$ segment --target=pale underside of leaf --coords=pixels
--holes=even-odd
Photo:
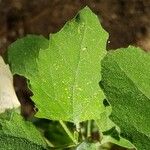
[[[100,143],[98,142],[93,143],[88,141],[84,141],[79,145],[77,146],[76,150],[100,150],[101,148],[100,147]]]
[[[5,64],[1,56],[0,57],[0,113],[5,112],[5,110],[19,107],[20,105],[20,104],[16,95],[15,92],[13,85],[13,77],[9,69],[9,66]]]

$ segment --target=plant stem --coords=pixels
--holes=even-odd
[[[91,120],[88,120],[87,125],[87,137],[90,137],[91,135],[91,122],[92,124]]]
[[[46,142],[48,145],[48,146],[53,147],[55,147],[48,139],[44,138]]]
[[[85,139],[85,131],[86,133],[85,125],[81,127],[80,131],[82,140],[84,141]]]
[[[80,127],[80,123],[75,123],[77,133],[78,132],[79,133],[81,129]]]
[[[79,138],[79,133],[76,131],[74,131],[74,138],[77,142]]]
[[[61,119],[59,122],[65,131],[73,142],[76,144],[78,143],[71,132],[66,125]]]

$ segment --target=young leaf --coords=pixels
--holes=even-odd
[[[0,115],[0,149],[3,150],[26,150],[24,149],[30,150],[28,149],[37,150],[46,150],[47,145],[40,134],[38,130],[33,126],[31,122],[25,121],[23,119],[20,115],[12,111],[6,111],[5,113]]]
[[[45,50],[40,50],[37,58],[32,52],[32,45],[36,47],[36,43],[32,43],[34,40],[26,42],[26,39],[23,39],[24,42],[18,42],[13,44],[9,49],[9,60],[13,73],[17,73],[23,75],[29,79],[30,81],[31,88],[34,94],[33,99],[39,110],[37,114],[38,117],[50,119],[55,120],[61,120],[73,122],[77,123],[86,120],[94,119],[99,117],[105,110],[103,103],[104,96],[102,91],[100,89],[98,84],[101,79],[101,61],[105,54],[106,41],[108,36],[107,34],[100,25],[98,18],[94,15],[90,9],[86,7],[82,10],[79,13],[74,19],[66,24],[58,33],[51,35],[48,48],[42,48]],[[34,66],[35,71],[33,71],[29,65]],[[25,57],[27,54],[26,48],[31,51],[28,51],[28,57]],[[19,51],[23,47],[24,51]],[[22,63],[18,68],[18,64]],[[34,59],[32,64],[32,58]]]
[[[105,114],[103,114],[100,119],[96,121],[100,131],[101,132],[103,133],[101,143],[101,145],[108,143],[116,144],[117,145],[128,149],[132,149],[136,147],[131,143],[131,142],[124,138],[120,136],[120,129],[117,125],[112,122],[108,116],[105,116]]]
[[[136,146],[138,150],[149,150],[150,146],[150,89],[150,54],[143,51],[138,48],[130,47],[126,49],[121,49],[114,52],[110,52],[104,59],[102,63],[102,80],[101,84],[107,97],[110,102],[112,106],[112,110],[111,119],[120,127],[122,132],[121,135],[129,140]]]
[[[109,117],[112,111],[112,109],[110,105],[108,105],[107,107],[106,105],[106,110],[105,112],[101,114],[100,118],[97,120],[96,121],[97,124],[99,128],[100,132],[102,132],[101,143],[102,145],[108,143],[112,143],[120,146],[126,148],[131,149],[135,148],[133,144],[127,140],[121,137],[120,134],[120,128],[113,122],[112,121]]]
[[[10,109],[17,108],[21,105],[20,104],[16,96],[13,85],[13,77],[9,69],[9,66],[5,64],[1,56],[0,57],[0,113],[5,112],[5,110]]]

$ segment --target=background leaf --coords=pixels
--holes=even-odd
[[[8,62],[10,62],[10,66],[12,70],[13,73],[16,74],[14,73],[27,77],[33,74],[34,73],[37,73],[38,69],[37,63],[36,63],[39,53],[40,50],[48,48],[48,40],[42,36],[31,35],[27,35],[27,36],[23,38],[18,40],[10,45],[8,49]],[[31,72],[32,74],[30,74]]]
[[[36,43],[28,40],[24,38],[22,43],[18,41],[16,46],[15,42],[9,49],[9,60],[13,73],[17,73],[23,75],[29,79],[30,81],[31,88],[34,94],[33,99],[39,110],[37,116],[41,118],[45,118],[55,120],[61,120],[73,122],[77,123],[86,120],[90,119],[99,118],[100,114],[104,112],[105,110],[103,103],[104,96],[98,84],[101,79],[101,60],[105,54],[106,41],[108,36],[107,34],[100,25],[98,18],[94,15],[90,9],[86,7],[82,10],[79,13],[74,19],[66,24],[61,31],[55,34],[51,35],[48,49],[40,50],[39,56],[35,55],[32,51],[33,47],[37,48]],[[16,64],[22,63],[19,68]],[[33,64],[31,56],[35,57],[34,58]],[[23,47],[24,51],[19,51]],[[28,54],[28,57],[24,57]],[[39,45],[41,46],[39,41]],[[28,67],[31,65],[32,67]]]
[[[150,146],[150,89],[150,54],[143,51],[137,48],[131,47],[125,49],[121,49],[114,52],[110,52],[104,59],[102,63],[102,80],[101,85],[106,95],[112,106],[112,110],[111,119],[120,127],[122,132],[121,135],[126,138],[130,140],[139,150],[149,150]]]
[[[33,126],[31,122],[25,121],[24,120],[20,115],[12,111],[8,111],[0,115],[0,149],[3,150],[26,150],[45,150],[47,146],[45,142],[37,129]]]

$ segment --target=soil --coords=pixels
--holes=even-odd
[[[64,24],[76,14],[79,10],[87,5],[98,15],[104,28],[109,32],[109,37],[107,47],[108,50],[112,49],[116,49],[122,47],[126,47],[130,45],[140,46],[142,48],[146,51],[150,50],[150,0],[73,0],[24,0],[0,0],[0,55],[3,56],[6,51],[8,46],[15,40],[28,34],[40,34],[48,37],[50,33],[56,32],[60,30]],[[23,106],[23,112],[25,116],[29,116],[34,112],[31,101],[29,97],[32,93],[25,88],[26,84],[25,79],[20,77],[16,76],[14,80],[17,94]]]

